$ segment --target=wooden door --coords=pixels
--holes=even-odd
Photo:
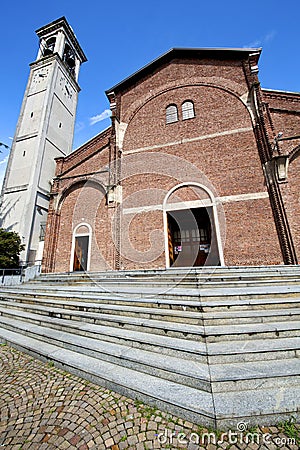
[[[76,236],[75,239],[74,256],[73,271],[87,271],[88,254],[89,236]]]
[[[206,208],[197,208],[195,209],[174,211],[168,212],[168,238],[169,248],[170,266],[180,267],[199,266],[203,266],[205,263],[210,250],[211,238],[211,227],[209,215]]]

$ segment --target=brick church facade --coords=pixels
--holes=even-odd
[[[87,271],[226,265],[297,264],[300,257],[300,209],[299,204],[300,156],[300,94],[262,89],[258,77],[258,62],[261,49],[172,49],[142,69],[107,91],[111,112],[111,126],[69,155],[56,160],[56,174],[53,180],[46,231],[43,261],[43,272]]]

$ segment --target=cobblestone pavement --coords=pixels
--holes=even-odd
[[[205,429],[115,393],[57,369],[49,363],[45,364],[6,345],[0,345],[0,450],[36,450],[66,449],[93,450],[110,449],[114,450],[131,449],[137,450],[148,449],[185,449],[194,450],[205,449],[210,450],[223,449],[234,450],[247,449],[251,450],[264,449],[276,450],[299,449],[300,439],[300,425],[293,423],[287,423],[268,428],[260,428],[243,431],[243,424],[240,424],[240,430],[237,435],[227,433],[223,440],[220,432]],[[241,442],[241,436],[245,438],[249,432],[258,433],[248,437],[248,444]],[[224,442],[214,445],[214,440]],[[292,439],[296,439],[296,443],[292,444]],[[233,444],[237,438],[239,443]],[[211,433],[209,438],[207,433]]]

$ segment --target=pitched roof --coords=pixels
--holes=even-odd
[[[173,48],[168,51],[151,62],[117,84],[105,91],[108,96],[111,92],[116,92],[125,89],[143,77],[151,73],[163,65],[174,59],[202,59],[206,58],[224,60],[242,60],[249,57],[251,55],[255,55],[258,61],[262,48]]]

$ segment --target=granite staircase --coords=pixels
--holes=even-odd
[[[274,266],[270,267],[231,267],[176,269],[149,271],[43,274],[31,282],[15,287],[3,287],[0,296],[0,339],[42,360],[51,360],[57,366],[109,388],[195,422],[216,427],[231,426],[242,420],[266,425],[291,416],[300,416],[300,266]]]

